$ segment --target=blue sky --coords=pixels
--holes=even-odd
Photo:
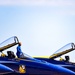
[[[54,53],[55,51],[63,46],[68,43],[73,42],[75,43],[75,1],[73,0],[42,0],[0,0],[0,40],[1,42],[6,39],[12,36],[17,36],[22,43],[22,48],[23,52],[24,52],[32,56],[41,56],[48,55],[48,56]]]

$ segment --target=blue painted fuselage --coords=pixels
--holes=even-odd
[[[32,60],[28,59],[17,59],[19,58],[15,59],[9,59],[6,57],[2,58],[4,57],[0,57],[0,63],[6,66],[12,68],[10,69],[14,70],[19,74],[20,74],[19,71],[19,66],[21,65],[25,65],[26,73],[25,71],[24,75],[69,75],[73,74],[71,75],[75,74],[73,71],[67,69],[60,66],[59,66],[49,63],[48,62],[35,59],[30,59]],[[22,75],[22,74],[21,73],[21,75]]]
[[[71,70],[75,72],[75,63],[68,62],[64,61],[60,61],[47,58],[35,58],[43,61],[46,61],[53,64],[58,65],[59,65],[66,68]]]

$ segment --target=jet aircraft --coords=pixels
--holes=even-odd
[[[75,59],[72,58],[74,58],[75,44],[73,43],[69,43],[59,49],[48,58],[39,57],[35,57],[35,58],[40,60],[44,60],[50,63],[57,65],[59,65],[66,68],[71,70],[75,72],[75,62],[74,61]],[[70,60],[71,58],[72,60],[73,61]]]
[[[25,56],[18,58],[14,52],[16,51],[13,50],[12,52],[10,49],[15,46],[19,44],[19,41],[17,37],[15,36],[11,37],[10,38],[6,40],[1,43],[0,44],[0,54],[1,52],[0,57],[0,75],[10,75],[8,74],[15,75],[23,75],[21,74],[26,75],[75,75],[75,72],[70,69],[64,67],[59,65],[57,65],[53,63],[48,62],[44,60],[40,60],[32,57],[24,53],[22,54]],[[3,52],[6,51],[5,53]]]

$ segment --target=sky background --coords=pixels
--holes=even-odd
[[[73,42],[75,43],[75,0],[0,0],[0,42],[1,42],[13,36],[17,36],[22,43],[22,51],[32,56],[50,56],[52,54],[57,50],[68,43]]]

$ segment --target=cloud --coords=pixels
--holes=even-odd
[[[23,5],[28,6],[26,5],[30,6],[28,5],[39,6],[75,6],[75,1],[73,0],[0,0],[0,5]]]

